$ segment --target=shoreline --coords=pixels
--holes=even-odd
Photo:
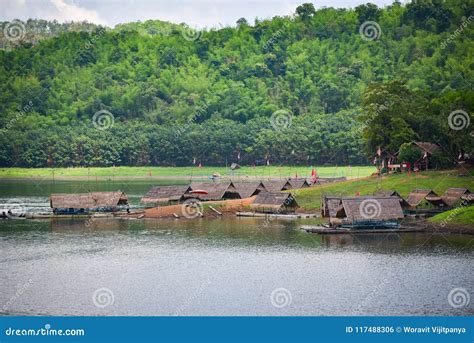
[[[469,224],[465,224],[447,223],[446,225],[442,226],[438,223],[431,222],[425,219],[420,221],[412,223],[414,226],[421,227],[425,227],[425,232],[434,233],[438,233],[461,234],[474,235],[474,227]]]

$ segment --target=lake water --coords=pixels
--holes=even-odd
[[[6,315],[470,315],[474,314],[474,236],[418,233],[371,235],[313,235],[297,229],[307,221],[273,221],[267,224],[259,218],[190,219],[132,220],[119,219],[73,220],[66,219],[44,220],[0,220],[0,313]],[[150,186],[147,182],[110,183],[106,182],[76,182],[44,183],[1,181],[0,196],[3,202],[19,198],[30,211],[47,211],[49,193],[121,189],[129,195],[135,205]]]

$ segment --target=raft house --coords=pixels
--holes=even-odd
[[[233,184],[242,199],[251,197],[256,195],[262,192],[266,192],[267,191],[265,187],[262,182],[256,181],[258,182],[233,182]]]
[[[291,190],[293,188],[291,184],[288,179],[285,179],[281,180],[267,180],[263,181],[263,184],[266,190],[271,193],[275,193],[287,190]]]
[[[375,193],[374,194],[375,196],[384,197],[394,197],[398,199],[399,199],[401,206],[405,213],[409,209],[410,205],[409,204],[397,191],[391,190],[383,190]]]
[[[204,201],[213,201],[233,199],[240,199],[241,197],[234,184],[231,180],[226,182],[195,182],[190,185],[191,189],[190,193],[194,193],[197,199]]]
[[[399,222],[397,222],[405,217],[399,200],[394,197],[373,197],[360,197],[342,198],[341,203],[336,213],[336,218],[341,220],[341,227],[352,228],[366,228],[370,229],[381,228],[399,228]]]
[[[469,189],[465,188],[448,188],[445,192],[441,198],[447,205],[452,208],[458,206],[463,206],[472,204],[474,201],[474,196]]]
[[[426,215],[439,213],[443,211],[449,207],[442,198],[431,189],[416,189],[410,192],[406,200],[409,205],[408,209],[408,213],[413,214],[422,214]]]
[[[192,197],[189,192],[191,191],[191,187],[188,184],[183,186],[155,186],[150,189],[141,199],[141,203],[145,204],[146,207],[153,207],[159,205],[170,205],[179,203],[184,201],[188,198]]]
[[[283,214],[294,213],[299,206],[296,201],[294,197],[291,193],[285,193],[281,192],[277,193],[265,192],[260,192],[256,197],[254,201],[250,206],[255,212],[268,213],[274,213]]]
[[[338,196],[323,196],[322,204],[321,215],[324,218],[328,218],[331,222],[331,218],[335,218],[337,213],[337,211],[341,203],[342,197]]]
[[[96,192],[72,194],[52,194],[50,197],[50,204],[54,214],[86,214],[90,212],[113,212],[128,208],[128,198],[126,194],[120,191],[114,192]]]
[[[290,179],[289,182],[292,187],[292,189],[296,189],[307,188],[311,186],[311,184],[305,179]]]

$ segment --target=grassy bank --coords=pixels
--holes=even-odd
[[[0,178],[39,178],[50,179],[54,178],[61,179],[80,180],[89,178],[112,179],[110,178],[143,179],[180,179],[194,177],[202,177],[206,178],[214,173],[218,173],[225,177],[261,179],[265,178],[288,177],[311,177],[311,173],[312,167],[304,166],[297,167],[283,166],[261,166],[257,167],[243,167],[232,172],[228,167],[120,167],[94,168],[4,168],[0,169]],[[359,166],[353,167],[345,166],[341,167],[327,166],[316,166],[315,168],[319,177],[336,177],[345,176],[349,178],[356,178],[368,176],[375,172],[375,168],[371,166]]]
[[[406,174],[398,174],[380,177],[376,176],[370,177],[360,180],[352,180],[331,184],[324,185],[296,191],[296,198],[299,205],[305,208],[312,209],[316,209],[321,207],[321,199],[322,195],[338,195],[353,196],[358,193],[361,195],[370,195],[379,190],[397,190],[402,196],[406,197],[411,190],[418,188],[426,188],[433,189],[436,193],[441,194],[448,188],[453,187],[466,187],[474,191],[474,175],[473,171],[469,176],[459,176],[460,171],[452,171],[440,171]]]
[[[466,207],[459,207],[449,211],[444,212],[433,217],[429,218],[429,222],[436,223],[443,225],[443,226],[448,225],[465,225],[474,224],[474,206],[470,206]]]

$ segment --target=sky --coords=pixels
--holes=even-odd
[[[393,0],[319,0],[315,1],[303,0],[255,0],[251,1],[247,0],[240,1],[234,0],[127,0],[0,0],[0,21],[10,21],[14,19],[24,20],[31,18],[51,20],[55,19],[60,22],[88,20],[87,21],[112,27],[119,23],[142,21],[150,19],[157,19],[177,23],[184,22],[196,26],[206,28],[234,25],[237,19],[244,17],[252,24],[256,17],[263,19],[270,18],[277,15],[288,15],[294,13],[297,6],[305,2],[312,2],[316,8],[325,7],[340,7],[353,8],[360,4],[370,2],[376,4],[380,7],[391,4]]]

